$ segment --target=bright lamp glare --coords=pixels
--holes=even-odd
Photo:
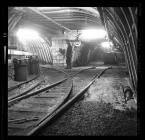
[[[101,47],[108,48],[109,48],[113,45],[112,42],[104,42],[100,44],[103,46]]]
[[[16,35],[21,42],[24,42],[38,39],[39,38],[39,34],[34,30],[30,29],[24,29],[26,28],[22,29],[19,29],[16,33]]]
[[[83,39],[88,40],[97,39],[101,39],[106,38],[104,37],[108,34],[107,33],[105,30],[101,29],[89,29],[87,30],[83,30],[81,35],[80,38]]]

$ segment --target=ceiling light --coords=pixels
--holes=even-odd
[[[111,42],[102,42],[101,45],[103,48],[109,48],[114,44]]]
[[[82,32],[80,36],[80,39],[85,40],[90,40],[97,39],[101,39],[105,38],[106,35],[107,37],[107,32],[103,29],[89,29],[85,30],[82,30]]]
[[[41,38],[40,37],[37,31],[36,31],[32,29],[25,28],[21,28],[17,30],[19,31],[16,32],[16,35],[19,40],[19,41],[24,42],[34,40]]]
[[[76,47],[82,46],[81,45],[81,41],[77,40],[79,41],[75,41],[74,44]]]

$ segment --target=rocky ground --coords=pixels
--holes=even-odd
[[[76,136],[74,135],[87,136],[91,135],[96,136],[109,136],[107,135],[116,136],[136,136],[137,134],[137,107],[133,100],[131,100],[126,104],[124,103],[124,99],[122,90],[121,85],[128,85],[128,74],[126,68],[122,67],[113,67],[113,69],[111,69],[105,72],[105,73],[100,79],[95,81],[95,82],[90,88],[83,98],[78,101],[50,126],[46,126],[38,135],[48,136],[53,135],[57,136],[60,135],[67,135],[67,136],[71,135]],[[77,84],[75,85],[78,85],[80,79],[80,84],[82,80],[85,81],[87,75],[84,73],[83,77],[78,76],[77,80],[75,80]],[[82,85],[78,86],[81,90]]]
[[[122,90],[121,85],[129,85],[128,81],[128,73],[125,67],[113,66],[113,69],[108,70],[97,80],[94,83],[89,89],[85,96],[78,101],[59,118],[51,125],[46,127],[38,135],[46,136],[55,135],[55,136],[60,135],[71,135],[76,136],[74,135],[86,136],[90,135],[97,136],[104,136],[108,135],[119,136],[117,135],[126,136],[132,136],[137,135],[137,106],[133,100],[129,100],[127,104],[124,103],[124,99]],[[87,84],[94,74],[95,72],[99,71],[105,67],[101,66],[94,70],[85,71],[78,75],[73,79],[73,83],[74,87],[72,96],[78,92]],[[66,76],[60,72],[55,71],[51,69],[43,69],[41,72],[41,78],[39,79],[44,79],[50,83],[52,83],[62,79]],[[73,69],[77,72],[79,70],[76,68]]]

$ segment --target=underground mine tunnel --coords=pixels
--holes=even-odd
[[[8,136],[29,136],[33,135],[44,136],[55,136],[62,135],[73,136],[77,135],[82,136],[137,136],[137,39],[138,35],[137,20],[138,7],[8,7],[8,95]]]

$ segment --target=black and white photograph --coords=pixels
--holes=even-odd
[[[138,73],[137,75],[138,65],[138,57],[137,53],[138,39],[138,17],[139,7],[66,7],[22,6],[8,6],[7,63],[8,76],[7,99],[7,126],[8,136],[137,136],[137,113],[138,109],[137,102],[138,95],[137,91]]]

